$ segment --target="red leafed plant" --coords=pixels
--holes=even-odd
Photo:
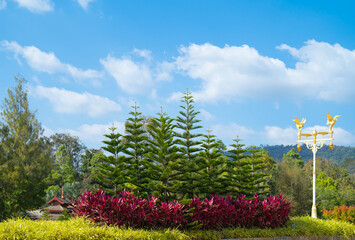
[[[235,210],[234,217],[236,220],[236,226],[249,228],[254,226],[255,219],[256,213],[257,215],[258,198],[252,199],[254,200],[248,199],[246,199],[244,195],[242,195],[237,198],[233,200],[233,205],[235,206]]]
[[[270,196],[262,201],[259,202],[257,211],[257,215],[255,219],[256,221],[255,225],[261,228],[272,228],[279,227],[285,224],[289,219],[289,215],[291,208],[291,203],[285,200],[285,196],[284,198],[280,193],[277,197],[273,196]]]
[[[223,197],[215,195],[203,199],[196,197],[188,204],[184,205],[177,201],[171,202],[159,202],[156,197],[143,198],[135,196],[133,192],[123,191],[116,197],[109,196],[104,192],[99,190],[90,192],[86,191],[75,204],[75,213],[79,216],[85,216],[97,223],[119,226],[124,226],[136,228],[178,228],[182,229],[191,226],[200,227],[204,229],[213,229],[235,227],[251,227],[255,226],[263,228],[267,227],[272,228],[278,227],[283,225],[289,220],[288,215],[290,211],[290,203],[285,200],[280,194],[278,197],[269,197],[264,200],[259,200],[258,195],[253,199],[246,199],[244,195],[234,199],[227,196]]]
[[[234,211],[235,213],[235,207],[232,203],[231,199],[229,197],[223,198],[225,197],[220,197],[216,195],[213,195],[209,198],[201,199],[198,197],[193,198],[192,202],[187,206],[188,209],[192,209],[192,216],[189,217],[189,222],[197,222],[197,224],[201,225],[203,229],[224,228],[233,227],[235,224]]]

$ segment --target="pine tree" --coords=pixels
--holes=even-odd
[[[202,149],[200,153],[200,158],[202,169],[199,173],[198,188],[198,192],[199,196],[207,196],[211,194],[221,194],[223,191],[222,187],[225,180],[225,166],[226,162],[221,151],[220,147],[220,143],[215,139],[215,135],[211,135],[211,130],[208,130],[208,134],[203,136],[204,138],[201,145]]]
[[[139,115],[143,114],[137,110],[140,108],[136,104],[132,106],[133,110],[129,114],[132,116],[127,119],[125,126],[127,135],[124,136],[125,140],[125,144],[127,148],[125,152],[128,156],[127,159],[130,164],[130,171],[129,175],[130,177],[129,182],[134,186],[133,188],[139,192],[146,192],[146,179],[144,162],[145,146],[148,139],[146,135],[146,130],[143,129],[144,124],[143,121],[144,119]]]
[[[94,178],[97,180],[99,188],[105,191],[109,194],[114,195],[125,188],[126,186],[128,174],[128,167],[126,161],[126,157],[123,155],[119,155],[124,152],[126,148],[122,141],[122,135],[118,133],[115,133],[116,128],[113,125],[110,129],[112,133],[104,135],[104,136],[109,139],[102,142],[107,145],[101,148],[109,153],[108,157],[107,155],[100,156],[100,162],[97,167],[97,171]]]
[[[245,159],[249,156],[245,155],[246,151],[243,147],[246,145],[240,143],[241,139],[238,137],[232,141],[236,143],[229,145],[234,148],[228,151],[232,154],[228,155],[230,160],[227,165],[228,168],[226,180],[224,183],[224,193],[233,196],[237,196],[241,194],[245,194],[244,189],[248,187],[246,178],[248,173],[245,167],[248,163]]]
[[[248,163],[243,167],[248,170],[247,171],[247,178],[248,182],[247,187],[243,189],[243,194],[244,194],[248,197],[250,197],[256,194],[260,196],[264,196],[268,193],[270,193],[269,188],[267,184],[267,180],[266,176],[268,175],[263,171],[266,167],[265,163],[264,165],[263,157],[261,149],[258,149],[254,146],[250,146],[248,150],[248,153],[250,153],[250,157],[247,159]]]
[[[25,86],[26,81],[20,76],[15,77],[16,87],[8,90],[8,97],[3,100],[1,115],[3,121],[0,126],[1,132],[1,144],[0,175],[0,185],[5,194],[4,198],[12,214],[16,214],[19,211],[40,206],[44,195],[44,190],[47,186],[45,180],[50,172],[53,165],[50,158],[50,149],[42,137],[43,130],[35,115],[29,108],[27,93]]]
[[[179,155],[177,152],[176,140],[174,140],[174,125],[172,124],[173,120],[162,111],[158,116],[159,117],[152,118],[150,124],[148,124],[148,131],[150,135],[150,139],[148,141],[146,159],[147,172],[149,176],[149,189],[156,195],[160,196],[162,200],[170,200],[175,198],[177,190],[181,187],[181,182],[175,180],[178,173],[177,170],[179,166]]]
[[[200,113],[194,110],[194,102],[193,97],[187,88],[187,91],[182,98],[181,102],[184,103],[180,106],[183,110],[179,111],[180,115],[176,120],[176,128],[181,130],[178,132],[176,132],[177,142],[180,145],[179,150],[181,154],[182,158],[182,163],[180,167],[181,178],[180,179],[183,183],[183,187],[181,188],[181,192],[183,197],[187,196],[188,198],[192,198],[196,194],[197,188],[198,183],[196,182],[197,178],[197,173],[201,168],[198,163],[198,154],[201,149],[197,146],[199,146],[201,141],[195,140],[202,135],[200,134],[194,134],[193,131],[203,127],[196,124],[202,121],[195,118]]]

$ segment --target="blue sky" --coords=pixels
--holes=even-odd
[[[38,111],[37,116],[48,135],[58,132],[63,132],[78,136],[89,147],[100,147],[103,136],[113,123],[123,133],[123,125],[134,102],[138,103],[144,115],[153,116],[160,111],[160,105],[172,118],[178,115],[181,94],[188,88],[195,97],[195,108],[201,112],[198,116],[203,126],[201,133],[205,133],[208,128],[228,146],[238,135],[248,145],[296,144],[297,131],[292,121],[296,116],[307,119],[304,132],[327,130],[326,113],[341,115],[334,127],[335,145],[355,146],[355,16],[353,12],[355,5],[353,1],[145,1],[69,0],[60,1],[48,0],[0,0],[0,98],[4,99],[7,89],[14,85],[13,77],[20,73],[28,82],[31,109]]]

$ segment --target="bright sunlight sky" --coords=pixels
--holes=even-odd
[[[153,116],[160,111],[160,105],[172,118],[178,115],[181,93],[188,89],[193,92],[203,128],[200,133],[205,133],[208,128],[228,146],[238,135],[248,145],[296,144],[297,132],[293,120],[296,116],[307,119],[304,132],[326,130],[326,113],[341,115],[334,127],[335,145],[355,146],[355,1],[264,0],[250,1],[226,0],[218,1],[200,0],[159,1],[135,0],[126,1],[90,0],[0,0],[0,100],[7,96],[6,90],[14,85],[14,75],[21,74],[28,82],[30,104],[31,110],[37,110],[37,117],[48,135],[58,132],[63,132],[78,136],[89,147],[99,148],[109,127],[114,123],[122,133],[131,105],[136,101],[144,115]]]

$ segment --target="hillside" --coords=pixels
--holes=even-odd
[[[318,156],[324,159],[330,159],[340,165],[342,165],[346,159],[355,159],[355,147],[335,146],[333,150],[329,149],[328,145],[324,145],[317,153],[317,158]],[[267,145],[265,146],[260,146],[263,148],[273,157],[275,161],[281,161],[283,155],[287,153],[292,148],[297,148],[297,145],[275,145],[271,146]],[[300,152],[302,159],[306,162],[313,158],[313,154],[311,150],[307,149],[306,145],[302,145],[302,148]]]

